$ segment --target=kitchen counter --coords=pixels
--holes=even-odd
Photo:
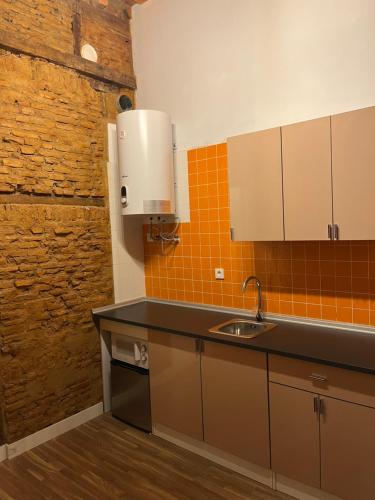
[[[330,327],[270,319],[271,323],[276,323],[277,327],[252,339],[240,338],[210,333],[209,329],[223,322],[235,318],[249,318],[240,314],[224,312],[190,306],[176,305],[148,300],[144,300],[139,302],[104,310],[93,312],[94,321],[104,319],[164,331],[171,333],[205,339],[271,353],[368,373],[375,374],[375,334],[342,329],[334,326]]]

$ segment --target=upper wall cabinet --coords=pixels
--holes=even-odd
[[[232,239],[240,241],[275,241],[284,239],[283,218],[282,183],[281,148],[280,127],[263,131],[228,138],[228,156]]]
[[[284,210],[285,240],[328,240],[330,233],[330,226],[332,221],[331,142],[330,117],[317,119],[282,127],[282,152],[283,174]]]
[[[372,216],[375,211],[374,187],[375,183],[375,107],[367,108],[272,129],[234,137],[228,139],[228,153],[232,239],[241,241],[314,240],[375,240],[375,220]]]
[[[333,181],[333,210],[334,220],[338,227],[338,238],[344,240],[375,239],[375,198],[374,194],[375,178],[375,107],[372,107],[332,116],[332,159]]]

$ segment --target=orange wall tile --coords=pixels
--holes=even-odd
[[[256,274],[264,285],[264,310],[269,312],[321,319],[375,325],[375,241],[301,242],[231,242],[230,237],[230,222],[227,173],[227,155],[226,144],[206,147],[188,151],[189,186],[191,222],[181,224],[179,230],[181,240],[178,245],[161,247],[160,243],[150,243],[145,240],[145,275],[147,296],[163,299],[185,301],[231,307],[255,308],[255,290],[248,290],[244,296],[241,291],[241,283],[248,274]],[[219,281],[214,279],[215,267],[224,267],[226,279]]]

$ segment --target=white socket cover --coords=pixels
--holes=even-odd
[[[224,278],[224,268],[215,268],[215,278],[219,280],[223,280]]]

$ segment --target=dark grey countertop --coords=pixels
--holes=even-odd
[[[277,327],[253,339],[239,338],[210,333],[209,329],[218,324],[235,317],[242,318],[240,314],[230,313],[150,301],[145,300],[135,303],[93,313],[94,320],[105,319],[164,331],[172,333],[207,339],[224,343],[305,360],[368,373],[375,374],[375,334],[352,331],[339,328],[316,325],[310,325],[284,321],[271,320]]]

